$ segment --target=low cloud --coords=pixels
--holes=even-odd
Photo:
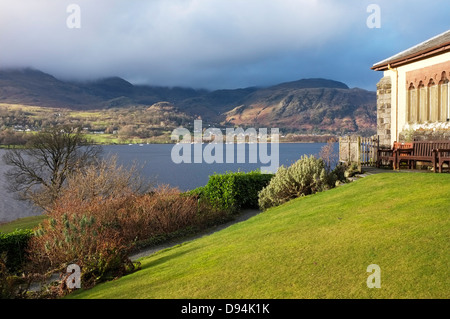
[[[379,1],[381,6],[389,9],[384,16],[385,28],[377,31],[368,29],[365,22],[368,15],[366,8],[370,1],[304,0],[169,0],[137,1],[115,0],[78,1],[24,0],[1,0],[0,5],[0,67],[30,66],[66,79],[91,79],[115,75],[123,77],[132,82],[156,85],[176,85],[211,88],[227,88],[251,85],[262,85],[312,76],[333,78],[352,82],[348,74],[356,71],[345,71],[352,64],[366,68],[367,75],[371,64],[386,57],[375,58],[371,42],[389,34],[389,28],[398,28],[400,22],[390,24],[392,12],[401,8],[386,1]],[[70,14],[66,10],[70,3],[77,3],[81,10],[81,29],[69,29],[65,22]],[[398,1],[400,5],[419,6],[419,1]],[[381,46],[377,51],[383,53],[389,50]],[[398,19],[412,20],[398,15]]]

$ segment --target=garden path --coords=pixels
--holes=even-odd
[[[262,211],[255,209],[247,209],[249,210],[244,210],[232,220],[224,224],[215,226],[207,229],[201,232],[194,235],[172,240],[158,245],[143,249],[130,255],[130,259],[133,261],[143,257],[148,256],[158,251],[178,245],[183,243],[189,241],[206,236],[226,228],[232,225],[246,220],[260,213]]]

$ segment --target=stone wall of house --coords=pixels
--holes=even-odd
[[[405,130],[399,133],[399,142],[425,141],[439,141],[450,140],[450,128],[446,129],[447,128],[427,129],[429,128],[422,129],[424,128],[415,129]]]
[[[377,134],[379,137],[379,142],[380,146],[387,147],[391,147],[392,142],[391,139],[391,91],[392,85],[390,76],[384,76],[377,85]]]

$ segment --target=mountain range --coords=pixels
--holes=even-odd
[[[0,103],[66,108],[80,110],[123,108],[135,106],[150,106],[157,103],[164,102],[172,105],[174,112],[178,111],[217,125],[252,127],[277,127],[287,132],[312,133],[373,133],[376,129],[376,93],[358,88],[350,88],[344,83],[326,79],[306,79],[278,84],[268,87],[251,87],[238,89],[210,90],[176,87],[165,87],[142,85],[134,85],[118,76],[87,82],[64,81],[38,70],[26,68],[18,69],[0,70]]]

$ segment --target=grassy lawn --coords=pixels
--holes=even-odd
[[[14,111],[20,110],[25,112],[32,113],[29,115],[34,115],[41,114],[39,113],[45,114],[49,112],[56,112],[60,110],[61,109],[49,107],[33,106],[18,104],[0,103],[0,107],[4,107]]]
[[[94,143],[103,144],[120,144],[119,137],[118,139],[117,135],[109,134],[86,134],[88,138],[94,142]]]
[[[17,229],[32,229],[39,225],[46,217],[45,215],[40,215],[36,216],[33,216],[21,218],[14,221],[2,224],[0,224],[0,233],[7,233],[12,232]]]
[[[99,285],[90,290],[76,292],[69,297],[78,298],[153,298],[157,299],[174,298],[205,298],[209,299],[250,298],[290,299],[305,298],[449,298],[450,234],[450,174],[386,173],[371,176],[329,191],[294,200],[282,206],[268,210],[248,220],[211,235],[157,253],[141,260],[142,269],[117,280]],[[377,264],[381,269],[381,288],[369,289],[366,284],[369,274],[366,268],[371,264]]]

